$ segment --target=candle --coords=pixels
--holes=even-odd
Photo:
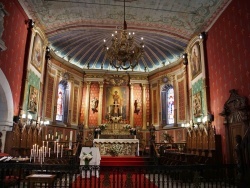
[[[63,144],[61,147],[61,159],[63,155]]]
[[[50,139],[50,134],[48,134],[48,138]]]
[[[53,139],[53,134],[52,136],[52,141]]]
[[[47,140],[47,135],[45,135],[45,140]]]
[[[43,148],[44,146],[44,140],[43,142]]]
[[[57,157],[58,159],[60,145],[59,146],[57,142]]]
[[[65,137],[65,140],[67,140],[67,134]]]
[[[46,157],[47,146],[46,148],[45,146],[44,151],[44,157]]]
[[[73,137],[73,131],[70,131],[70,141],[72,141]]]
[[[49,158],[50,156],[51,148],[49,148]]]
[[[48,140],[46,146],[47,147],[47,151],[45,152],[48,152]]]

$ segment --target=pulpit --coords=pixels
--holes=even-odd
[[[79,157],[80,159],[80,165],[84,165],[85,168],[82,171],[82,177],[85,177],[90,178],[90,176],[95,176],[99,178],[99,170],[95,171],[95,169],[90,166],[99,166],[100,164],[101,157],[100,152],[98,147],[82,147],[82,149]],[[92,155],[92,159],[90,160],[88,164],[85,164],[85,160],[83,158],[84,155],[88,155],[86,154],[90,154]]]

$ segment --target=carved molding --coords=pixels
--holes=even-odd
[[[4,6],[1,2],[0,4],[0,51],[3,51],[7,49],[7,47],[5,45],[4,41],[2,40],[2,36],[4,29],[4,16],[9,15],[7,11],[4,9]]]

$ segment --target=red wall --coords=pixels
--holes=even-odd
[[[215,121],[212,123],[215,125],[217,133],[222,135],[223,156],[225,162],[227,162],[225,147],[226,146],[225,137],[225,131],[223,123],[224,118],[218,115],[223,110],[223,106],[229,96],[229,90],[236,89],[240,95],[245,96],[250,100],[250,10],[250,0],[233,0],[223,13],[208,32],[207,45],[207,57],[210,91],[211,111],[215,116]]]
[[[23,70],[24,58],[26,41],[27,33],[27,26],[25,22],[28,18],[19,4],[17,0],[11,0],[13,1],[5,0],[0,0],[4,5],[5,10],[10,14],[4,17],[4,31],[2,37],[2,39],[5,43],[7,50],[0,52],[0,67],[8,80],[10,87],[12,91],[14,107],[14,115],[18,115],[19,111],[19,100],[21,90]]]

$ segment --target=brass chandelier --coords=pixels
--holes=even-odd
[[[111,66],[112,66],[117,69],[121,69],[126,70],[130,68],[133,70],[138,64],[141,57],[143,56],[144,52],[144,48],[143,37],[141,37],[141,41],[139,45],[136,44],[134,37],[135,33],[131,33],[127,31],[127,24],[125,20],[125,0],[124,1],[124,21],[123,30],[122,30],[118,33],[116,30],[114,34],[112,34],[111,44],[109,48],[106,43],[106,39],[104,39],[104,50],[106,53],[106,57],[109,61]]]

